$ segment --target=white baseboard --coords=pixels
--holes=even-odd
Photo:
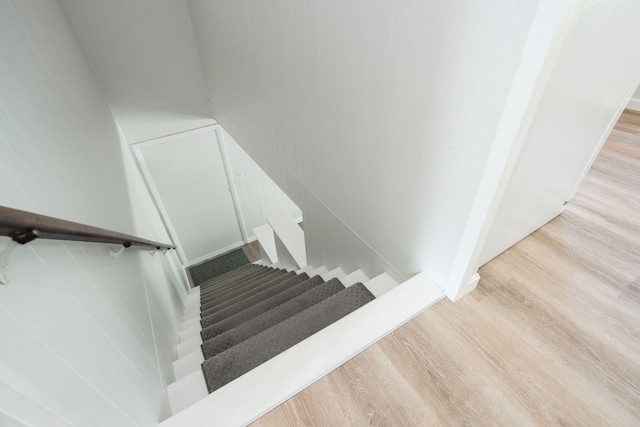
[[[640,99],[638,98],[631,98],[626,108],[640,112]]]
[[[390,333],[444,297],[443,291],[424,275],[419,274],[291,348],[268,361],[161,423],[159,427],[210,426],[213,419],[217,426],[245,426],[327,374]]]

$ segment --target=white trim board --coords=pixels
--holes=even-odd
[[[218,140],[218,145],[221,155],[223,164],[227,178],[229,189],[234,206],[241,234],[244,241],[248,243],[248,236],[249,236],[246,224],[242,210],[240,200],[234,179],[226,143],[220,126],[219,125],[215,127],[215,133]]]
[[[161,423],[159,427],[209,426],[214,419],[217,426],[242,426],[247,425],[355,356],[434,304],[444,297],[443,291],[432,281],[423,275],[419,274],[305,340],[301,343],[282,353]]]

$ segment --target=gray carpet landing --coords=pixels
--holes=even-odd
[[[305,273],[300,274],[251,264],[202,282],[201,295],[202,354],[205,360],[201,366],[209,392],[214,391],[321,330],[374,299],[373,295],[361,283],[345,288],[337,278],[326,282],[319,276],[310,277]]]
[[[242,249],[238,249],[192,267],[188,268],[192,278],[194,286],[198,286],[202,283],[206,281],[231,271],[249,263],[247,258]]]

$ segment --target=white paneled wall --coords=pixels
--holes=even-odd
[[[309,262],[330,267],[361,265],[370,276],[385,270],[398,279],[422,271],[441,284],[446,284],[467,220],[537,5],[538,0],[473,2],[458,0],[337,1],[189,0],[189,5],[216,119],[304,212]]]
[[[0,380],[21,396],[71,425],[114,426],[151,426],[167,415],[166,384],[172,380],[169,369],[177,339],[178,305],[187,291],[174,254],[163,255],[128,249],[116,263],[108,253],[117,246],[37,240],[19,249],[9,269],[10,283],[0,287],[0,368],[2,372]],[[0,11],[0,204],[162,241],[168,240],[135,167],[119,136],[112,114],[59,0],[6,0]],[[0,398],[0,412],[22,419],[18,409]],[[0,238],[0,251],[6,246],[9,238]]]
[[[61,0],[83,49],[110,105],[127,142],[131,144],[178,133],[217,123],[212,118],[208,100],[208,93],[186,2],[178,0],[145,1],[141,0],[107,2],[96,0]]]
[[[302,219],[302,212],[291,200],[248,155],[226,131],[221,128],[222,137],[227,150],[229,163],[234,181],[239,206],[247,233],[247,239],[256,238],[252,229],[266,223],[266,217],[271,214],[282,211],[288,211],[292,217],[298,221]]]
[[[61,0],[86,55],[116,116],[177,106],[208,98],[206,85],[195,41],[187,4],[180,0],[163,0],[149,1],[141,0],[119,1],[83,0]]]

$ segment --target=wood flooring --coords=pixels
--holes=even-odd
[[[482,267],[479,287],[454,305],[446,299],[258,420],[252,426],[392,426],[501,425],[514,426],[545,425],[640,426],[640,113],[626,110],[578,192],[564,213]]]

